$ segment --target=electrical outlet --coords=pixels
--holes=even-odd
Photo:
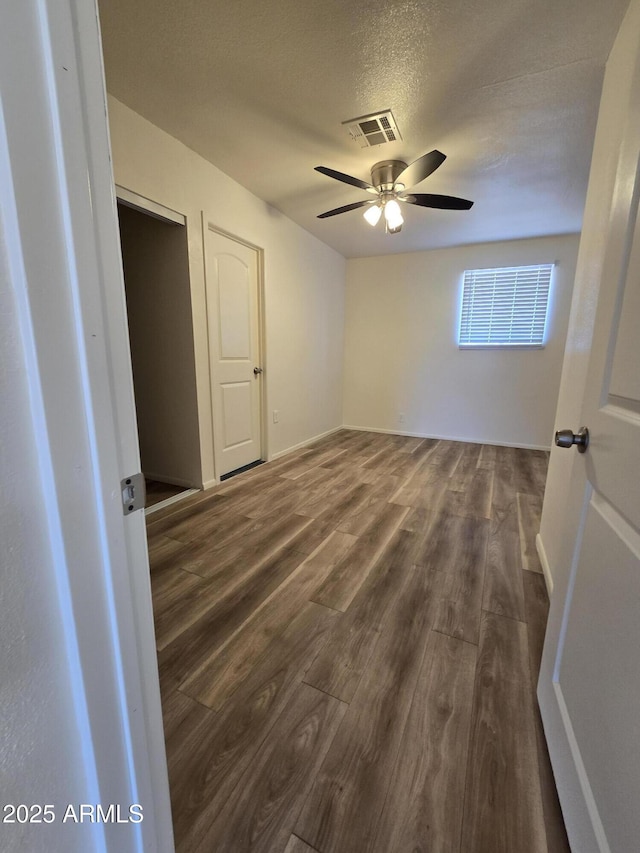
[[[277,410],[273,410],[273,423],[275,424],[279,422],[279,411]]]
[[[400,424],[404,424],[405,422],[405,415],[402,411],[398,416],[398,421]]]

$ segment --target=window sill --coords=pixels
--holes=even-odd
[[[458,344],[458,348],[461,350],[476,350],[480,349],[489,350],[537,350],[545,348],[545,344]]]

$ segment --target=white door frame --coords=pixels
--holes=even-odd
[[[186,216],[159,203],[145,197],[135,192],[116,184],[115,186],[117,201],[135,210],[140,211],[163,221],[170,222],[179,225],[186,226]]]
[[[28,373],[34,415],[40,424],[43,483],[60,594],[52,609],[61,608],[75,685],[74,694],[85,765],[87,802],[114,803],[143,805],[144,821],[125,825],[95,825],[95,850],[119,852],[174,851],[143,511],[123,515],[121,480],[140,469],[123,281],[107,119],[107,107],[96,0],[31,0],[8,7],[2,23],[26,59],[18,55],[11,74],[3,75],[0,125],[6,153],[0,200],[16,234],[11,242],[12,284],[21,303],[21,325],[32,352]],[[38,188],[38,204],[34,205],[33,183]]]
[[[211,231],[227,238],[256,252],[257,256],[258,298],[258,348],[260,364],[263,370],[260,392],[260,425],[261,457],[265,462],[270,460],[267,423],[268,377],[266,345],[265,306],[264,273],[264,248],[232,233],[216,224],[202,211],[202,225],[205,277],[205,294],[208,271],[207,232]],[[213,381],[211,353],[209,336],[207,336],[207,344],[209,387],[211,390]],[[216,440],[213,415],[213,395],[210,390],[211,398],[211,421],[214,445]],[[220,481],[219,474],[215,461],[214,451],[214,465],[215,483]],[[206,306],[207,316],[212,309],[207,300]]]

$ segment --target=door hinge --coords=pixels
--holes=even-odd
[[[123,514],[127,515],[139,509],[144,509],[145,505],[146,495],[145,479],[143,473],[138,473],[121,480],[121,490],[123,506]]]

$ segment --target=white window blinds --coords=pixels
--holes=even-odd
[[[543,346],[547,312],[552,264],[541,265],[491,269],[468,270],[464,273],[462,305],[459,340],[459,347]]]

